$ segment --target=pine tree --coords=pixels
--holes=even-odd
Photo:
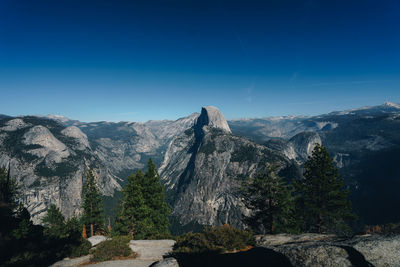
[[[10,169],[7,170],[3,165],[0,169],[0,217],[1,219],[0,236],[9,236],[15,227],[16,227],[18,214],[21,209],[17,209],[19,206],[18,200],[19,190],[16,182],[10,175]]]
[[[43,226],[45,227],[44,230],[44,234],[55,237],[63,237],[65,233],[65,219],[60,210],[53,203],[49,208],[46,215],[45,216],[42,220]]]
[[[145,239],[169,233],[169,222],[168,218],[170,210],[165,201],[165,193],[155,166],[150,158],[148,165],[148,169],[144,175],[141,170],[129,176],[127,185],[123,188],[122,193],[123,197],[116,212],[116,222],[114,228],[114,232],[120,234],[129,234],[136,239]]]
[[[355,218],[350,209],[351,204],[348,200],[349,191],[344,188],[344,181],[338,175],[338,171],[333,162],[326,148],[317,143],[305,165],[304,178],[295,182],[296,189],[299,194],[297,204],[300,209],[304,222],[304,230],[308,231],[321,233],[326,232],[348,231],[349,229],[346,222]]]
[[[147,165],[147,170],[145,174],[145,177],[143,189],[143,195],[145,202],[149,209],[150,213],[150,217],[152,221],[154,227],[152,235],[162,235],[169,234],[169,222],[170,208],[166,202],[166,198],[163,184],[161,183],[161,179],[153,162],[150,158]]]
[[[288,187],[281,177],[276,174],[276,168],[270,165],[266,170],[257,174],[255,178],[250,178],[242,185],[242,192],[243,202],[248,209],[252,212],[244,218],[245,223],[251,227],[254,231],[263,233],[267,232],[271,234],[278,232],[286,232],[295,230],[294,211],[294,200]]]
[[[95,179],[95,175],[93,170],[88,170],[86,177],[86,181],[83,192],[83,213],[82,220],[83,218],[83,223],[90,227],[90,232],[92,237],[96,233],[104,230],[104,223],[103,204],[102,197],[97,186]]]
[[[116,233],[125,235],[128,234],[133,238],[141,239],[141,237],[145,235],[145,229],[149,226],[145,227],[142,222],[149,218],[149,212],[148,208],[145,204],[142,191],[142,186],[144,178],[143,172],[139,171],[128,177],[128,182],[121,192],[123,196],[121,202],[120,200],[119,208],[116,213],[116,221],[114,229]]]
[[[18,205],[18,201],[17,201],[19,194],[19,192],[17,184],[15,180],[16,179],[11,178],[10,172],[10,168],[7,170],[3,165],[0,169],[0,202],[4,204],[3,205],[7,204],[11,209],[15,209]]]

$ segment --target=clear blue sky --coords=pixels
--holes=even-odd
[[[84,121],[145,121],[149,119],[175,119],[200,110],[202,105],[218,106],[228,119],[244,117],[258,117],[282,115],[311,115],[367,105],[381,104],[386,101],[400,102],[400,0],[296,1],[274,0],[252,1],[192,0],[133,1],[72,0],[64,1],[0,0],[0,88],[1,98],[0,113],[11,115],[28,114],[57,114]]]

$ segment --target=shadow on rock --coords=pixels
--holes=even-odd
[[[367,261],[363,255],[358,251],[352,247],[348,246],[343,245],[339,246],[337,246],[345,250],[348,254],[348,259],[352,264],[355,267],[374,267],[374,265]]]
[[[211,267],[222,267],[226,266],[233,267],[253,266],[256,267],[260,266],[265,267],[293,267],[288,258],[282,254],[274,251],[271,249],[258,247],[244,252],[222,254],[208,253],[193,254],[185,253],[181,253],[174,255],[177,259],[180,267],[202,267],[206,266]]]

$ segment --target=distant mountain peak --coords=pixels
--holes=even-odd
[[[201,113],[197,120],[197,121],[196,125],[201,128],[204,126],[209,126],[215,128],[221,129],[227,132],[231,133],[230,127],[229,126],[225,118],[218,108],[217,108],[213,106],[205,106],[207,107],[202,107]]]
[[[45,116],[50,119],[56,120],[63,123],[70,121],[70,119],[64,116],[60,115],[48,114],[50,115]]]
[[[399,109],[400,109],[400,104],[399,104],[392,102],[388,101],[384,103],[383,106],[396,108]]]

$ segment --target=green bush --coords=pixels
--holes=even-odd
[[[220,227],[207,227],[203,233],[190,233],[184,234],[177,238],[177,241],[174,247],[174,253],[214,253],[212,252],[221,253],[227,251],[239,250],[244,248],[248,246],[254,245],[254,237],[252,231],[246,231],[238,229],[226,224]]]
[[[115,237],[111,240],[107,240],[99,244],[94,252],[92,260],[93,261],[97,262],[102,261],[107,261],[112,259],[116,257],[127,257],[131,255],[133,253],[128,245],[131,238],[128,236],[118,236],[120,237]]]
[[[252,232],[238,229],[226,224],[220,227],[209,227],[205,229],[204,233],[207,239],[211,244],[229,251],[242,249],[250,245],[254,245],[254,237]]]
[[[222,252],[222,249],[212,245],[207,239],[204,233],[186,233],[177,238],[177,240],[174,246],[174,253],[195,253],[216,252]]]
[[[91,244],[88,240],[81,238],[80,243],[77,245],[71,246],[71,252],[70,257],[79,257],[84,255],[88,255],[91,248]]]

